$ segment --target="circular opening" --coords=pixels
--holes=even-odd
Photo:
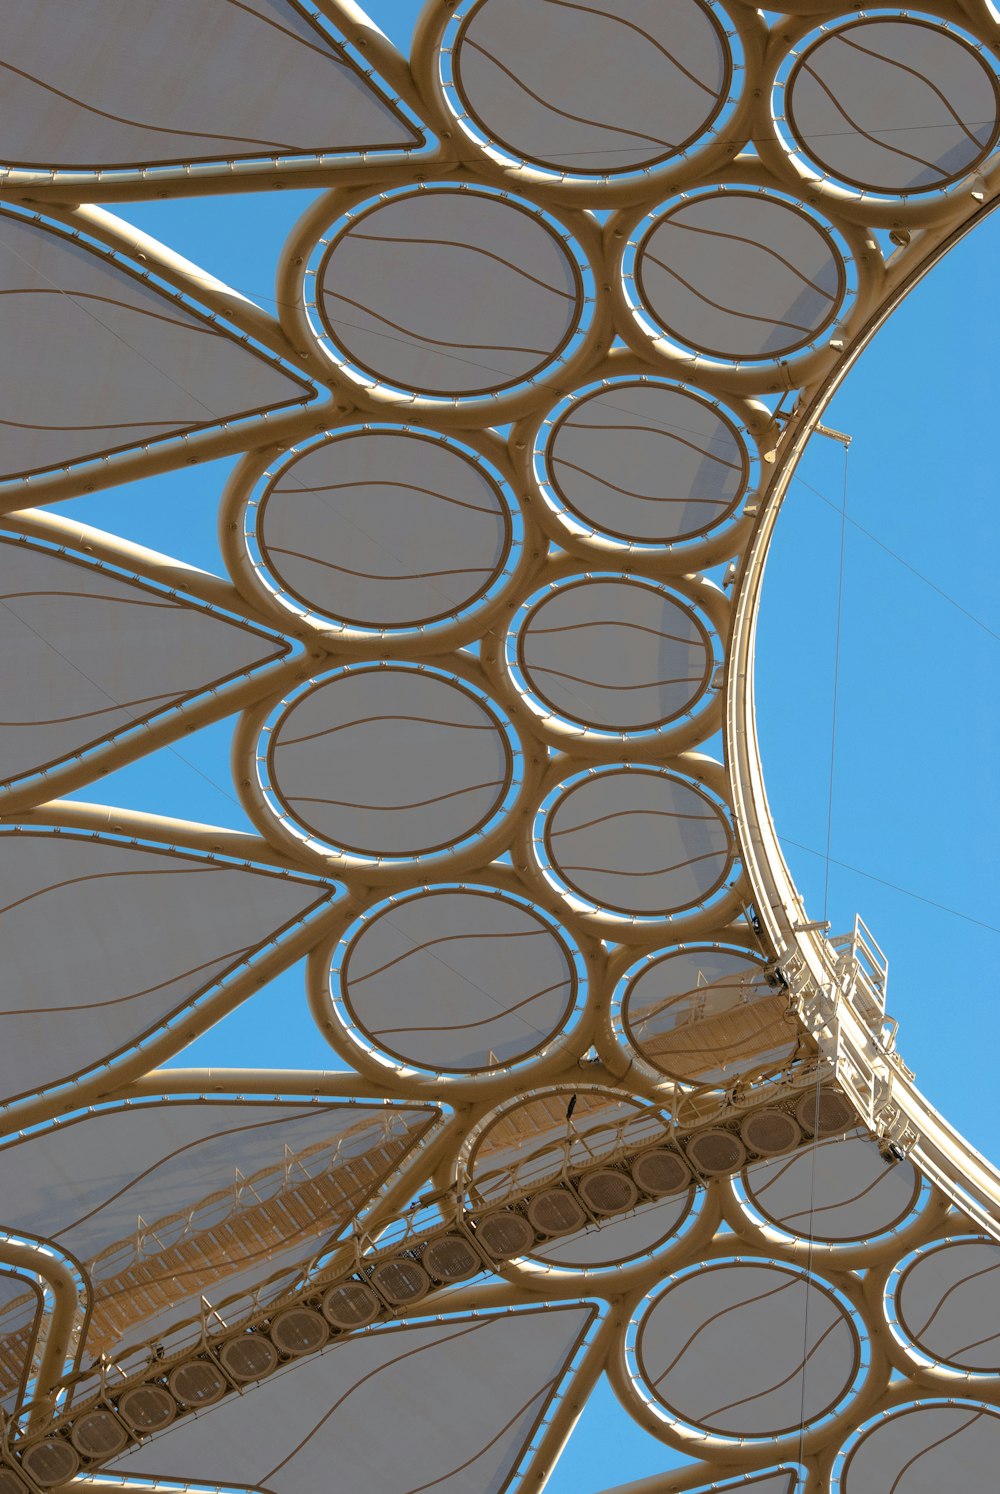
[[[284,699],[263,727],[257,758],[260,785],[268,809],[296,836],[317,847],[366,864],[410,860],[465,847],[496,827],[515,799],[521,765],[520,750],[508,720],[489,695],[450,673],[416,664],[396,663],[386,666],[365,663],[316,676]]]
[[[492,886],[429,886],[372,906],[346,931],[331,963],[331,995],[347,1023],[382,1053],[433,1072],[482,1072],[521,1060],[542,1049],[567,1021],[585,983],[583,960],[561,927],[524,899],[499,892]]]
[[[506,1202],[545,1189],[556,1190],[568,1167],[577,1170],[608,1162],[620,1151],[629,1152],[662,1139],[669,1124],[662,1112],[643,1102],[610,1090],[558,1088],[534,1093],[533,1098],[513,1101],[486,1119],[472,1141],[466,1166],[470,1196],[481,1206]],[[572,1127],[567,1129],[567,1108],[571,1110]]]
[[[677,0],[669,7],[641,7],[642,24],[596,8],[539,7],[535,0],[477,0],[471,7],[463,7],[442,38],[441,63],[448,102],[465,132],[474,134],[492,155],[566,178],[620,176],[648,170],[694,148],[702,137],[720,128],[733,81],[736,35],[727,16],[699,0]]]
[[[893,1292],[896,1322],[904,1337],[918,1354],[957,1373],[977,1377],[994,1377],[1000,1369],[1000,1296],[994,1287],[1000,1267],[1000,1246],[988,1239],[959,1237],[920,1248],[900,1270]]]
[[[329,229],[314,260],[318,335],[339,367],[358,382],[441,402],[491,395],[519,385],[566,359],[578,338],[590,268],[562,229],[530,204],[486,187],[470,188],[441,184],[417,189],[404,187],[357,206]],[[483,295],[484,275],[489,274],[491,295]],[[387,323],[398,329],[387,338]]]
[[[698,355],[733,363],[774,360],[815,344],[841,312],[851,281],[848,250],[829,223],[794,199],[764,192],[734,188],[713,188],[695,192],[654,211],[645,220],[626,250],[625,271],[632,275],[637,298],[634,308],[638,323],[655,336],[659,332]]]
[[[500,473],[473,448],[442,435],[389,425],[338,430],[304,446],[263,475],[241,509],[247,558],[261,580],[288,611],[326,630],[372,636],[418,633],[458,617],[474,617],[510,576],[519,554],[522,523],[516,501]]]
[[[816,1241],[836,1247],[856,1248],[857,1242],[870,1243],[906,1226],[930,1191],[909,1160],[888,1165],[874,1140],[864,1130],[856,1129],[844,1136],[827,1136],[786,1156],[759,1159],[748,1165],[741,1180],[734,1180],[736,1191],[746,1197],[749,1210],[791,1239],[802,1239],[805,1230]],[[822,1200],[822,1207],[814,1211],[814,1200]]]
[[[793,1057],[800,1039],[800,1026],[789,1010],[788,995],[762,961],[742,949],[715,945],[684,946],[643,957],[623,975],[615,996],[619,1022],[628,1040],[649,1063],[670,1077],[692,1084],[728,1085],[740,1076],[779,1069]]]
[[[505,647],[506,663],[514,684],[549,729],[619,739],[621,735],[654,736],[680,720],[692,717],[709,687],[721,649],[698,612],[681,595],[658,583],[613,572],[567,577],[528,597],[513,619]]]
[[[575,774],[554,787],[539,806],[533,831],[533,852],[545,877],[565,896],[575,896],[606,916],[658,923],[678,913],[710,904],[734,876],[735,840],[726,807],[709,795],[699,783],[666,770],[613,764]]]
[[[733,518],[739,504],[757,484],[759,472],[753,440],[732,411],[698,393],[668,380],[644,378],[605,380],[576,391],[558,403],[544,419],[535,441],[534,473],[546,503],[571,532],[629,551],[656,551],[706,535]]]
[[[942,189],[973,170],[997,141],[1000,98],[995,71],[980,45],[954,28],[911,16],[882,14],[827,28],[801,48],[785,84],[785,109],[789,128],[796,145],[834,179],[869,193],[893,195]]]
[[[946,1488],[950,1470],[961,1468],[961,1484],[969,1490],[995,1488],[997,1463],[1000,1458],[1000,1414],[993,1408],[965,1398],[933,1399],[926,1397],[871,1418],[851,1434],[834,1463],[832,1487],[840,1494],[866,1494],[873,1489],[903,1489],[908,1471],[918,1459],[924,1459],[924,1470],[937,1449],[948,1443],[946,1463],[939,1453],[937,1467],[943,1470],[930,1488]]]
[[[829,1417],[857,1387],[865,1361],[860,1322],[847,1301],[810,1274],[775,1262],[738,1258],[695,1265],[671,1278],[634,1317],[627,1333],[626,1357],[643,1383],[648,1404],[658,1404],[670,1424],[734,1441],[774,1440]],[[813,1367],[803,1399],[800,1371],[803,1355]]]

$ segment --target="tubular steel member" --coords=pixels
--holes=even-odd
[[[818,926],[806,924],[806,913],[783,856],[768,803],[758,745],[754,697],[754,644],[767,554],[777,519],[802,452],[831,398],[865,347],[907,294],[984,215],[1000,196],[1000,167],[990,171],[987,201],[973,200],[972,212],[955,202],[954,219],[945,227],[926,231],[900,252],[881,304],[830,372],[801,396],[782,433],[773,474],[734,587],[733,627],[727,661],[726,742],[734,816],[762,933],[801,1004],[803,1019],[822,1048],[836,1063],[839,1078],[875,1131],[903,1150],[983,1228],[1000,1239],[1000,1174],[930,1105],[884,1034],[882,1017],[871,1009],[871,982],[855,960],[846,985],[838,946],[825,938]]]

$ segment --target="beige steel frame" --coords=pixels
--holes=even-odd
[[[589,970],[591,997],[575,1022],[527,1062],[478,1075],[423,1075],[370,1060],[331,1017],[323,986],[331,949],[351,919],[414,877],[392,870],[347,879],[322,916],[303,925],[184,1027],[78,1083],[0,1109],[0,1136],[103,1100],[209,1094],[441,1100],[447,1116],[364,1213],[368,1255],[398,1249],[390,1230],[422,1187],[457,1200],[462,1146],[485,1118],[527,1089],[601,1087],[669,1108],[680,1090],[622,1047],[611,1022],[610,999],[618,976],[640,951],[663,942],[717,936],[761,952],[783,976],[809,1052],[808,1083],[826,1074],[850,1099],[864,1128],[904,1152],[932,1184],[930,1200],[899,1233],[846,1250],[775,1241],[744,1214],[727,1179],[708,1181],[697,1224],[644,1262],[576,1272],[528,1263],[493,1263],[498,1282],[451,1288],[441,1304],[449,1313],[583,1297],[603,1300],[607,1314],[521,1468],[520,1494],[541,1490],[594,1384],[604,1370],[635,1420],[666,1442],[675,1441],[638,1395],[625,1366],[621,1336],[632,1311],[666,1270],[734,1254],[816,1265],[851,1301],[867,1327],[873,1357],[861,1391],[836,1420],[771,1443],[738,1447],[706,1436],[701,1464],[622,1487],[618,1494],[670,1494],[804,1457],[809,1494],[825,1490],[837,1445],[849,1426],[949,1382],[906,1356],[883,1320],[880,1297],[893,1263],[906,1250],[966,1230],[1000,1239],[1000,1175],[930,1106],[863,996],[861,975],[809,920],[780,850],[765,791],[754,717],[754,638],[768,546],[802,451],[853,363],[911,289],[1000,201],[1000,159],[941,192],[888,201],[809,177],[777,141],[770,114],[771,84],[791,48],[837,8],[803,0],[770,28],[747,0],[729,0],[752,80],[729,127],[729,137],[756,144],[758,159],[736,158],[730,139],[651,173],[646,183],[554,183],[550,173],[505,167],[455,128],[434,68],[434,52],[453,7],[445,0],[426,6],[408,64],[349,0],[318,0],[321,9],[439,138],[437,152],[420,153],[420,174],[441,182],[472,180],[512,189],[562,221],[582,244],[602,291],[584,344],[572,362],[569,383],[641,373],[677,378],[734,409],[759,445],[765,479],[734,526],[638,568],[704,603],[726,646],[725,683],[715,707],[671,740],[670,762],[725,795],[731,805],[744,875],[727,903],[710,916],[694,912],[653,933],[617,930],[623,947],[609,958],[600,926],[572,916],[530,864],[531,812],[550,782],[601,758],[581,740],[551,769],[533,717],[505,690],[491,650],[463,671],[504,704],[534,752],[516,815],[513,868],[483,867],[483,848],[462,866],[502,889],[520,891],[569,924]],[[526,563],[517,596],[489,620],[498,635],[524,595],[594,556],[595,548],[567,539],[531,492],[531,450],[545,411],[567,387],[566,370],[501,396],[449,406],[416,397],[402,407],[337,375],[317,347],[301,297],[301,264],[319,234],[349,203],[414,179],[414,162],[386,160],[330,166],[279,163],[148,182],[0,183],[0,194],[117,250],[221,317],[328,391],[301,409],[133,452],[0,487],[5,529],[67,547],[294,637],[297,631],[250,580],[235,517],[248,486],[269,461],[315,434],[358,420],[396,420],[469,437],[525,499]],[[617,268],[625,244],[650,205],[677,189],[719,184],[775,188],[821,209],[849,244],[859,283],[854,305],[824,345],[765,366],[699,367],[651,346],[626,307]],[[269,703],[331,663],[369,656],[368,644],[329,641],[303,627],[301,652],[208,700],[182,707],[147,732],[4,797],[0,820],[119,835],[323,877],[332,870],[276,832],[252,770],[256,729]],[[277,320],[99,205],[128,198],[271,189],[285,184],[326,189],[290,236],[277,269]],[[36,507],[236,452],[248,452],[222,500],[221,543],[235,585]],[[234,777],[260,836],[53,798],[237,709]],[[314,1071],[153,1069],[308,951],[311,1010],[345,1068]],[[0,1262],[39,1274],[49,1285],[53,1305],[40,1343],[29,1416],[3,1455],[65,1431],[92,1405],[112,1405],[121,1385],[106,1383],[68,1411],[55,1407],[79,1307],[77,1276],[49,1248],[0,1238]],[[986,0],[945,0],[921,9],[975,32],[996,56],[1000,51],[1000,19]],[[731,594],[711,593],[698,571],[733,556],[737,561]],[[427,661],[447,661],[464,640],[460,629],[426,641]],[[726,737],[725,769],[694,750],[720,724]],[[388,640],[381,657],[424,656],[421,646]],[[349,1274],[357,1260],[346,1246],[322,1278]],[[88,1487],[98,1494],[122,1489],[93,1465]],[[554,531],[574,559],[551,562],[544,554]],[[1000,1383],[975,1389],[983,1403],[1000,1407]],[[758,936],[736,923],[749,905],[760,923]],[[603,229],[584,214],[587,207],[611,209]],[[205,1351],[234,1331],[231,1324],[206,1336]],[[887,229],[897,247],[885,258],[877,235]],[[514,421],[509,443],[489,427]],[[737,1236],[712,1242],[723,1219]],[[758,396],[781,395],[776,415]],[[316,1293],[310,1278],[289,1301]],[[714,1118],[709,1102],[693,1127]],[[864,1262],[864,1284],[850,1273]]]

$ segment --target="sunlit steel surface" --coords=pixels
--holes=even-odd
[[[0,1296],[0,1493],[177,1485],[296,1493],[328,1482],[391,1494],[539,1491],[602,1371],[641,1427],[697,1462],[628,1487],[635,1494],[701,1489],[863,1494],[991,1487],[1000,1447],[1000,1178],[923,1099],[897,1050],[884,955],[865,924],[831,938],[794,890],[766,804],[753,711],[754,626],[769,541],[798,458],[849,367],[908,291],[993,204],[1000,190],[1000,19],[988,0],[955,0],[920,12],[833,10],[811,0],[766,14],[738,0],[429,0],[407,63],[349,0],[66,0],[50,25],[30,0],[0,0],[0,240],[2,595],[7,676],[0,733],[0,928],[3,938]],[[318,192],[278,263],[273,315],[115,217],[114,202],[294,186]],[[218,507],[224,578],[77,524],[64,499],[241,452]],[[233,718],[233,783],[256,834],[58,798],[206,723]],[[305,955],[307,1003],[340,1068],[287,1072],[156,1067]]]

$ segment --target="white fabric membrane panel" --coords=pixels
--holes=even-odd
[[[724,32],[709,6],[694,0],[676,0],[666,9],[659,0],[618,0],[606,5],[565,0],[479,0],[468,9],[453,46],[451,63],[461,104],[486,137],[517,158],[572,173],[613,174],[649,166],[677,155],[709,128],[724,102],[730,85],[732,61]]]
[[[38,1282],[0,1264],[0,1409],[10,1414],[18,1403],[31,1367],[31,1355],[42,1313],[42,1294]]]
[[[639,1371],[650,1394],[679,1421],[725,1437],[773,1438],[826,1416],[849,1390],[859,1366],[860,1344],[851,1318],[833,1295],[814,1278],[784,1266],[747,1261],[706,1265],[666,1287],[639,1323],[636,1350]]]
[[[720,809],[692,783],[657,769],[619,769],[598,772],[569,787],[550,811],[543,828],[545,852],[555,874],[567,888],[601,909],[620,914],[650,917],[686,909],[709,898],[723,884],[733,865],[732,833]]]
[[[997,1468],[1000,1463],[1000,1415],[994,1408],[963,1401],[949,1404],[916,1404],[896,1411],[876,1423],[852,1448],[841,1471],[838,1494],[883,1494],[940,1494],[943,1489],[961,1490],[963,1494],[985,1494],[996,1487]]]
[[[0,428],[3,432],[2,479],[17,477],[197,430],[310,399],[314,389],[207,318],[185,306],[97,248],[71,238],[65,232],[0,209],[0,341],[19,355],[5,360],[0,375]],[[33,31],[43,40],[36,18]]]
[[[218,1274],[196,1288],[183,1270],[172,1269],[172,1281],[177,1289],[174,1295],[164,1292],[163,1299],[168,1304],[150,1315],[134,1318],[129,1311],[116,1310],[120,1298],[127,1300],[133,1289],[133,1282],[127,1279],[120,1290],[108,1295],[100,1304],[101,1315],[93,1331],[102,1335],[101,1345],[108,1358],[117,1362],[125,1374],[142,1370],[148,1361],[149,1345],[162,1346],[165,1355],[195,1350],[201,1343],[201,1315],[204,1304],[231,1324],[249,1312],[259,1312],[301,1282],[302,1271],[324,1242],[317,1238],[293,1239],[293,1243],[284,1249],[277,1247],[263,1259],[239,1255],[223,1274]]]
[[[791,1235],[832,1244],[848,1244],[884,1234],[899,1226],[911,1213],[920,1197],[921,1179],[908,1159],[887,1165],[874,1142],[860,1129],[843,1137],[825,1138],[790,1156],[756,1163],[744,1171],[744,1182],[749,1203],[768,1221]]]
[[[684,200],[660,213],[643,236],[636,255],[635,282],[643,306],[668,335],[696,351],[725,360],[773,359],[810,344],[835,317],[844,297],[845,265],[829,233],[796,205],[756,191],[722,190]]]
[[[582,727],[615,733],[657,730],[691,712],[709,687],[714,661],[711,637],[699,614],[683,598],[654,583],[616,575],[566,579],[529,598],[511,640],[511,653],[534,698],[535,709]]]
[[[530,378],[558,357],[569,341],[582,310],[580,272],[561,239],[538,211],[516,200],[477,190],[430,188],[400,194],[356,210],[347,226],[333,236],[317,272],[317,307],[329,337],[360,370],[397,388],[448,399],[492,392]]]
[[[554,422],[541,448],[541,461],[554,501],[571,519],[615,540],[656,545],[690,540],[717,527],[730,517],[746,490],[750,466],[746,444],[736,425],[722,410],[691,391],[657,381],[612,383],[569,404]]]
[[[105,168],[365,150],[413,148],[421,138],[367,77],[308,20],[306,8],[288,0],[190,0],[76,0],[60,7],[58,26],[40,26],[37,0],[5,0],[0,123],[4,163],[44,170]]]
[[[255,537],[263,561],[279,590],[286,590],[294,606],[345,625],[369,629],[415,628],[448,618],[473,604],[498,580],[508,558],[512,536],[511,505],[498,484],[471,453],[445,439],[417,432],[376,428],[328,438],[283,466],[268,486],[255,512]]]
[[[281,1187],[286,1147],[293,1152],[340,1143],[337,1154],[347,1158],[364,1154],[383,1133],[383,1108],[245,1101],[175,1100],[102,1111],[60,1124],[2,1147],[7,1218],[13,1225],[45,1236],[87,1262],[134,1234],[137,1213],[152,1227],[162,1218],[188,1212],[231,1186],[236,1168],[247,1179],[267,1168]],[[425,1127],[432,1112],[426,1108],[386,1118],[395,1131]],[[61,1179],[56,1198],[51,1197],[50,1179]],[[223,1214],[232,1212],[235,1200],[227,1199]]]
[[[334,887],[260,868],[64,832],[54,833],[30,828],[0,830],[0,938],[4,951],[4,977],[0,1005],[0,1091],[6,1099],[70,1078],[120,1053],[230,975],[244,971],[257,953],[334,894]]]
[[[786,91],[788,124],[798,145],[835,178],[873,192],[892,194],[941,188],[973,169],[997,141],[998,87],[988,63],[959,34],[915,17],[877,16],[827,29],[801,56],[790,75]]]
[[[692,1201],[691,1189],[682,1194],[642,1204],[629,1214],[590,1224],[584,1230],[553,1239],[531,1251],[531,1258],[547,1264],[573,1269],[595,1269],[619,1265],[651,1253],[669,1241],[681,1227],[690,1212]]]
[[[714,1481],[710,1486],[704,1485],[692,1490],[690,1494],[731,1494],[765,1494],[794,1494],[800,1487],[800,1481],[796,1470],[783,1468],[754,1475],[745,1475],[731,1481],[719,1482]]]
[[[686,1082],[724,1084],[751,1070],[779,1066],[790,1058],[800,1040],[797,1021],[788,1015],[788,995],[769,976],[762,962],[743,952],[707,946],[670,950],[641,962],[628,976],[622,1003],[622,1019],[627,1035],[642,1056],[668,1076]]]
[[[392,54],[348,1],[254,0],[56,0],[57,26],[40,26],[37,0],[6,0],[0,78],[1,173],[27,203],[100,199],[257,185],[305,156],[311,183],[355,157],[306,253],[301,225],[285,248],[268,344],[317,344],[330,400],[268,353],[147,276],[124,226],[95,210],[120,257],[12,205],[0,208],[1,484],[110,461],[107,476],[78,475],[81,493],[141,467],[115,458],[139,447],[178,469],[211,448],[189,435],[246,421],[235,566],[261,609],[320,639],[286,698],[253,705],[256,784],[235,764],[248,811],[294,865],[347,866],[347,887],[106,835],[0,825],[0,1083],[16,1101],[64,1085],[76,1110],[0,1141],[3,1226],[83,1273],[75,1376],[36,1446],[36,1419],[0,1441],[0,1494],[68,1484],[89,1430],[123,1442],[104,1376],[215,1378],[219,1404],[165,1397],[170,1427],[109,1460],[122,1485],[297,1494],[508,1494],[531,1453],[533,1490],[585,1391],[541,1432],[601,1312],[568,1274],[648,1264],[627,1339],[617,1318],[596,1348],[622,1355],[646,1420],[668,1442],[719,1456],[694,1474],[713,1489],[788,1494],[812,1479],[842,1494],[984,1494],[998,1482],[1000,1411],[960,1399],[899,1404],[935,1375],[1000,1376],[1000,1246],[983,1239],[940,1240],[932,1189],[908,1159],[889,1166],[834,1085],[768,1103],[764,1075],[812,1062],[781,976],[739,945],[739,908],[774,950],[740,892],[733,768],[669,755],[693,738],[723,652],[693,573],[730,561],[741,606],[754,579],[741,550],[762,452],[784,477],[773,429],[837,381],[853,323],[833,332],[859,279],[873,326],[883,311],[880,238],[853,266],[850,246],[882,231],[813,210],[829,189],[778,169],[757,110],[752,173],[710,167],[743,127],[737,92],[760,97],[779,60],[775,130],[850,192],[931,193],[977,172],[1000,135],[1000,94],[989,54],[943,23],[895,14],[836,19],[789,52],[780,13],[701,0],[429,0],[410,93],[457,116],[430,184],[412,153],[430,139],[330,27],[338,14],[371,56]],[[0,584],[11,678],[0,711],[1,788],[93,753],[151,719],[252,674],[291,651],[291,641],[72,554],[0,534]],[[120,1098],[118,1059],[167,1028],[190,1039],[270,950],[344,892],[325,1026],[366,1072],[395,1063],[388,1099]],[[0,1264],[0,1408],[16,1407],[44,1300],[29,1278]],[[907,1389],[837,1287],[884,1242],[888,1327],[923,1366]],[[618,985],[623,1089],[591,1085],[612,993],[585,984],[630,962]],[[267,1371],[248,1402],[206,1360],[252,1311],[258,1333],[228,1346]],[[973,222],[969,178],[950,203],[910,204],[917,270],[926,225],[957,235]],[[467,1124],[430,1167],[441,1107],[397,1098],[457,1088]],[[354,1280],[316,1287],[311,1266],[355,1231]],[[781,1457],[808,1427],[811,1467],[739,1468]],[[388,1222],[368,1212],[391,1178],[412,1201]],[[586,949],[526,895],[538,880]],[[526,198],[475,179],[489,152],[491,180],[533,178]],[[800,1146],[733,1176],[734,1158]],[[732,409],[668,377],[676,371],[732,400]],[[675,1115],[649,1102],[651,1066]],[[576,759],[545,747],[587,733]],[[662,948],[694,924],[704,944]],[[635,326],[611,328],[622,293]]]
[[[171,1305],[194,1307],[202,1290],[257,1268],[261,1282],[270,1275],[275,1260],[298,1239],[305,1259],[314,1241],[327,1238],[343,1225],[414,1145],[436,1115],[434,1109],[200,1100],[173,1100],[106,1110],[61,1123],[0,1148],[6,1227],[45,1238],[83,1264],[94,1291],[94,1307],[86,1344],[90,1356],[141,1336],[146,1319],[160,1322]],[[303,1226],[301,1210],[285,1210],[282,1198],[305,1197],[312,1222]]]
[[[1000,1244],[980,1239],[959,1239],[925,1248],[903,1272],[896,1288],[896,1308],[900,1325],[916,1348],[954,1370],[1000,1375]]]
[[[76,557],[0,535],[0,598],[7,669],[0,718],[0,773],[5,783],[51,767],[187,699],[288,654],[287,642],[163,590],[135,582]]]
[[[507,732],[498,712],[455,678],[423,669],[373,665],[323,679],[287,706],[270,736],[267,750],[271,781],[283,808],[310,833],[332,847],[366,858],[426,854],[444,849],[477,833],[500,808],[512,783],[513,755]]]
[[[481,1204],[501,1200],[513,1191],[528,1190],[547,1180],[558,1179],[565,1167],[578,1168],[595,1165],[620,1150],[630,1152],[662,1141],[668,1128],[664,1116],[650,1105],[609,1092],[565,1090],[550,1091],[507,1107],[484,1128],[471,1149],[469,1162],[470,1192]]]
[[[432,1488],[446,1494],[502,1494],[596,1311],[579,1303],[373,1330],[290,1367],[246,1397],[237,1397],[175,1426],[111,1463],[114,1474],[261,1488],[281,1494],[330,1488],[332,1468],[337,1488],[346,1491],[377,1490],[379,1494],[412,1494]]]
[[[436,1070],[467,1071],[515,1061],[539,1050],[563,1024],[577,998],[578,978],[568,938],[522,902],[489,888],[431,888],[401,897],[368,913],[335,959],[335,975],[349,1017],[374,1045],[397,1058]]]

